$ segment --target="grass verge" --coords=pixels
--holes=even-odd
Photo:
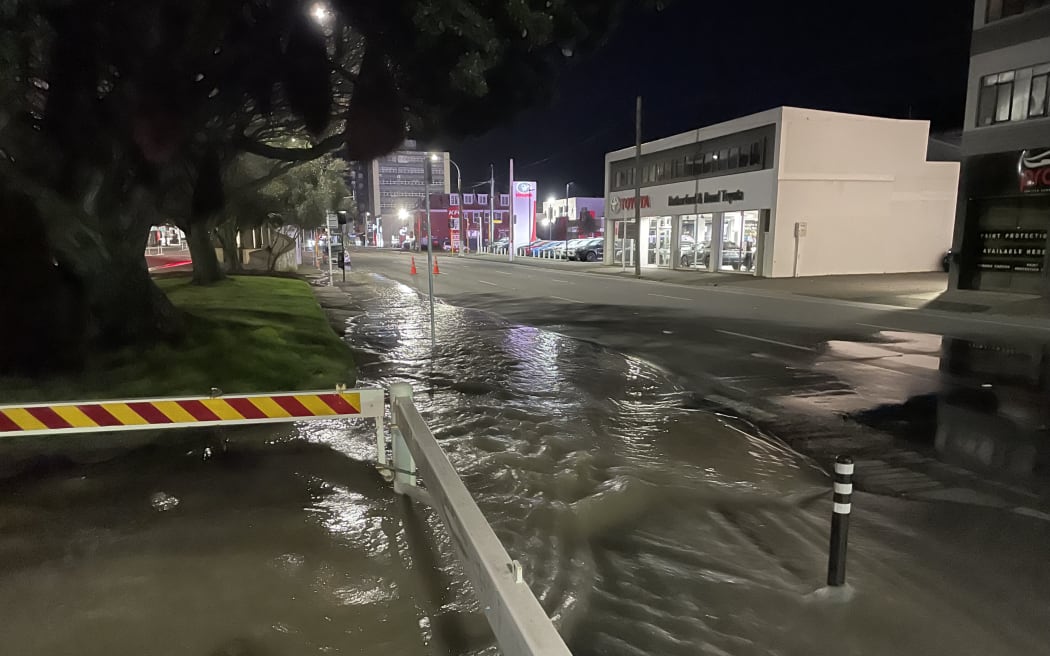
[[[239,393],[333,388],[338,383],[354,383],[353,357],[349,348],[332,330],[307,284],[301,280],[258,276],[233,277],[217,285],[205,287],[191,285],[188,278],[174,277],[157,280],[176,306],[187,315],[187,336],[180,345],[160,344],[147,348],[133,348],[90,356],[82,373],[51,377],[43,381],[0,377],[0,397],[7,403],[16,402],[172,396],[177,395],[207,395],[213,385],[228,394]]]

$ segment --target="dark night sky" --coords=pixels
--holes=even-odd
[[[573,195],[602,195],[604,153],[633,144],[635,96],[643,95],[643,139],[651,140],[782,105],[905,118],[930,119],[935,131],[962,127],[972,9],[971,0],[795,0],[718,2],[714,0],[678,0],[661,12],[631,12],[601,51],[572,59],[557,84],[553,101],[517,114],[506,126],[448,147],[463,170],[464,186],[488,179],[489,163],[496,163],[497,182],[506,185],[508,158],[515,157],[517,179],[538,180],[540,198],[564,195],[565,181],[576,181]]]

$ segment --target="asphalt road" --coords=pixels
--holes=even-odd
[[[677,375],[697,395],[697,405],[723,408],[750,419],[804,451],[823,458],[846,451],[881,463],[954,461],[980,473],[986,491],[1027,489],[1046,500],[1047,425],[1050,370],[1050,322],[899,308],[735,288],[695,287],[448,255],[439,257],[440,275],[435,276],[435,295],[440,301],[495,313],[513,322],[540,327],[595,342],[647,360]],[[416,256],[417,276],[409,274],[410,256],[404,252],[358,250],[353,253],[354,270],[379,273],[427,294],[426,255]],[[974,435],[972,413],[980,414],[980,429]]]

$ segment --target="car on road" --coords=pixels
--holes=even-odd
[[[580,261],[594,262],[603,259],[604,250],[604,238],[593,238],[584,241],[582,244],[578,245],[575,251],[575,256],[571,258]]]

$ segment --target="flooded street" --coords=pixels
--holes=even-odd
[[[743,421],[716,413],[669,372],[587,342],[441,303],[437,309],[438,346],[432,358],[425,301],[411,288],[379,276],[350,274],[348,340],[358,351],[360,388],[411,382],[420,410],[511,555],[522,562],[528,583],[559,626],[574,654],[829,654],[987,655],[1050,654],[1050,568],[1046,563],[1050,522],[994,509],[854,494],[847,589],[825,590],[831,480],[815,463]],[[290,656],[300,654],[453,654],[493,652],[485,623],[454,560],[442,527],[430,511],[397,498],[370,466],[370,425],[329,421],[210,434],[171,431],[103,460],[99,437],[48,446],[52,455],[16,465],[0,484],[0,640],[4,653],[30,655]],[[0,459],[22,458],[30,446],[0,444]]]

